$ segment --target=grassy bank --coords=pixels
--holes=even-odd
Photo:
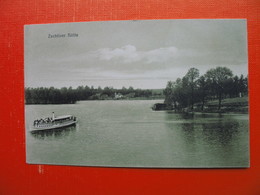
[[[210,112],[225,113],[229,112],[242,113],[248,113],[248,98],[246,95],[245,97],[229,98],[223,99],[221,104],[221,108],[222,109],[218,110],[218,100],[209,101],[205,103],[205,106],[203,112]],[[197,109],[199,109],[199,107],[197,104]]]
[[[213,113],[248,113],[248,98],[246,95],[245,97],[227,98],[222,100],[221,104],[221,108],[219,111],[219,102],[218,100],[214,100],[208,101],[204,104],[204,107],[202,111],[202,103],[198,103],[194,104],[194,108],[192,111],[191,108],[180,108],[175,111],[180,113],[185,112],[194,112]],[[157,103],[153,105],[152,109],[156,111],[161,110],[174,110],[173,106],[170,106],[164,103]]]

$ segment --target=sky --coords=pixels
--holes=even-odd
[[[248,75],[247,48],[247,37],[246,20],[218,20],[214,19],[210,20],[195,19],[193,20],[154,20],[89,22],[31,25],[25,25],[25,87],[49,87],[53,86],[58,88],[71,86],[75,88],[78,86],[110,87],[119,88],[131,86],[135,88],[150,89],[156,89],[165,88],[168,81],[175,81],[178,77],[182,77],[187,73],[188,69],[193,67],[198,69],[202,76],[207,70],[220,66],[225,66],[231,69],[235,75]],[[54,34],[65,34],[65,37],[51,38],[47,37]],[[67,37],[68,32],[78,34],[78,37]]]

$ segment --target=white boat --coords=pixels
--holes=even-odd
[[[31,131],[35,131],[48,130],[61,128],[71,126],[76,124],[77,122],[77,120],[75,116],[71,115],[66,115],[55,117],[53,112],[53,114],[52,118],[47,118],[43,119],[35,120],[33,125],[30,129]]]

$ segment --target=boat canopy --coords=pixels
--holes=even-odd
[[[66,119],[72,118],[74,116],[70,115],[62,115],[64,116],[59,116],[54,118],[54,121]]]

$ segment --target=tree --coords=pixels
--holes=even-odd
[[[206,72],[205,76],[207,81],[211,86],[211,88],[215,91],[218,98],[219,103],[218,106],[218,110],[222,109],[221,108],[221,106],[222,96],[224,91],[227,83],[229,79],[233,76],[233,74],[231,70],[225,67],[218,67],[214,69],[210,69],[210,70]]]
[[[202,112],[204,109],[205,102],[207,91],[207,85],[206,80],[204,76],[201,76],[198,80],[198,88],[199,86],[198,93],[199,97],[202,103],[201,108]]]
[[[108,95],[106,96],[105,97],[111,96],[115,93],[114,92],[112,87],[105,87],[103,90],[102,95]]]
[[[243,76],[244,75],[241,75],[238,82],[239,94],[240,92],[239,97],[240,95],[242,96],[248,93],[248,80],[247,76],[245,79]]]
[[[199,76],[199,70],[195,68],[190,68],[185,76],[187,79],[188,85],[190,89],[191,97],[191,108],[193,111],[194,103],[194,93],[196,82],[195,82],[196,80]]]
[[[226,93],[229,93],[229,96],[232,97],[237,97],[239,94],[239,80],[238,76],[234,76],[232,79],[232,81],[230,81],[226,90]]]
[[[171,106],[173,103],[174,105],[175,110],[176,108],[176,99],[174,95],[174,82],[170,81],[169,82],[168,80],[167,85],[163,92],[165,96],[165,100],[164,103]]]
[[[175,110],[180,109],[187,107],[188,103],[187,87],[188,85],[187,78],[185,77],[181,78],[177,78],[175,82],[170,81],[168,82],[165,90],[164,91],[165,99],[165,103],[170,106],[174,105]]]

